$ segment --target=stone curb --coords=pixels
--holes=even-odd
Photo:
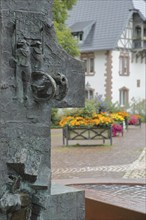
[[[92,178],[75,178],[71,179],[53,179],[53,183],[54,182],[64,185],[71,185],[88,184],[118,184],[123,185],[121,184],[128,185],[144,185],[146,184],[145,180],[141,179],[129,179],[115,178],[117,179],[113,178],[96,178],[98,179]]]

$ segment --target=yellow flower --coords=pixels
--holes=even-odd
[[[123,117],[117,113],[112,113],[110,114],[113,120],[116,121],[120,122],[124,121],[124,117]]]
[[[129,114],[127,112],[123,111],[124,112],[118,112],[117,114],[123,117],[123,118],[128,117],[129,117]]]
[[[113,123],[113,119],[107,114],[103,113],[105,114],[101,113],[103,114],[93,114],[91,118],[87,117],[75,116],[76,117],[71,116],[63,117],[59,123],[60,126],[63,127],[67,125],[70,126],[74,127],[75,126],[96,126],[101,125],[99,126],[106,125],[104,126],[111,125]]]

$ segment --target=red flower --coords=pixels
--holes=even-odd
[[[123,127],[122,126],[117,124],[113,124],[112,127],[112,134],[114,137],[118,134],[116,133],[122,133],[123,131]]]
[[[138,118],[133,115],[131,115],[129,120],[128,121],[129,126],[130,125],[134,125],[138,123]]]

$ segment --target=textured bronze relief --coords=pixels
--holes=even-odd
[[[61,189],[62,193],[55,195],[52,189],[51,178],[51,139],[50,135],[51,119],[51,107],[82,107],[85,101],[78,94],[84,93],[84,74],[83,67],[80,62],[67,55],[57,42],[52,20],[52,9],[53,0],[0,0],[0,97],[0,148],[1,152],[0,157],[0,220],[47,220],[58,219],[58,216],[65,220],[83,219],[82,211],[80,211],[81,203],[78,202],[79,207],[76,212],[76,202],[78,199],[77,193],[70,193],[69,199],[65,190]],[[67,210],[65,203],[70,206]],[[70,214],[68,209],[72,210]]]
[[[27,100],[29,98],[31,90],[30,86],[31,72],[31,64],[30,59],[31,53],[30,49],[29,44],[26,40],[22,39],[21,41],[17,43],[16,56],[16,84],[17,96],[20,101],[23,102],[23,100]]]
[[[17,12],[16,15],[16,30],[14,31],[15,37],[15,42],[13,50],[16,48],[15,55],[14,59],[16,64],[16,99],[23,103],[25,101],[32,99],[32,98],[37,101],[44,101],[53,99],[53,98],[59,101],[63,99],[66,96],[68,88],[68,81],[64,74],[58,73],[54,73],[53,75],[46,71],[45,66],[46,64],[45,60],[49,60],[48,56],[44,54],[44,47],[45,47],[43,39],[44,39],[43,32],[44,28],[44,24],[38,18],[43,16],[38,14],[32,14],[24,12]],[[38,20],[38,24],[37,21]]]
[[[54,79],[50,76],[49,75],[49,74],[42,72],[37,71],[32,73],[32,85],[31,85],[34,98],[39,101],[49,100],[55,96],[56,92],[56,84]]]

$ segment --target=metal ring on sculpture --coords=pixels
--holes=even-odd
[[[37,101],[44,101],[52,99],[55,96],[56,92],[56,83],[54,79],[48,74],[41,71],[36,71],[32,73],[31,79],[32,83],[31,85],[33,96]]]
[[[68,81],[66,77],[64,77],[66,76],[60,73],[57,73],[55,77],[54,77],[57,87],[57,89],[56,94],[54,98],[59,101],[63,99],[66,95],[68,90]]]

